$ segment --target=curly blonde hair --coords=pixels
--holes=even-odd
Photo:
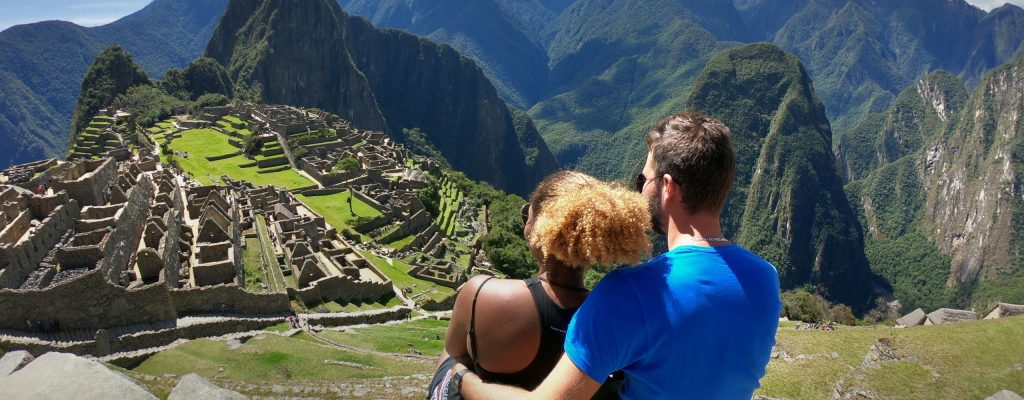
[[[620,185],[604,182],[585,174],[572,171],[560,171],[546,178],[531,195],[534,223],[527,239],[530,244],[540,249],[545,259],[551,257],[572,268],[586,268],[594,265],[613,266],[636,263],[650,256],[652,245],[646,233],[650,219],[647,201],[639,194]]]

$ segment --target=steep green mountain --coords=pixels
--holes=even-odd
[[[165,73],[161,85],[166,92],[174,94],[183,99],[195,100],[205,94],[216,93],[231,97],[233,92],[233,84],[224,66],[211,58],[201,57],[192,62],[183,71],[173,67]]]
[[[87,71],[81,85],[80,93],[72,120],[71,136],[69,142],[69,146],[76,142],[76,137],[88,124],[92,117],[96,115],[98,111],[111,105],[118,96],[124,94],[133,86],[151,84],[147,75],[135,62],[132,57],[122,47],[114,45],[107,49],[99,55]]]
[[[902,90],[932,70],[943,69],[954,72],[972,86],[989,70],[1022,53],[1024,9],[1009,4],[986,13],[962,0],[917,0],[880,2],[875,0],[580,0],[555,2],[500,0],[468,2],[340,0],[349,10],[374,22],[419,33],[456,47],[480,63],[499,88],[522,88],[542,80],[521,81],[517,75],[493,73],[504,68],[523,68],[536,63],[536,57],[495,57],[493,53],[513,52],[503,48],[474,52],[469,44],[495,37],[528,37],[543,48],[548,70],[541,97],[526,104],[561,165],[572,166],[609,178],[627,177],[633,170],[632,160],[643,143],[634,137],[663,115],[679,110],[694,78],[713,53],[745,42],[770,41],[797,55],[805,65],[827,110],[837,140],[855,129],[868,114],[885,112]],[[500,2],[510,13],[474,13],[472,30],[459,17],[469,9],[482,10],[480,3]],[[499,89],[501,95],[520,105],[523,97]],[[507,20],[534,21],[510,25]]]
[[[427,138],[455,167],[474,179],[487,181],[501,188],[518,193],[528,193],[543,176],[557,168],[554,158],[531,124],[521,123],[519,132],[511,112],[478,66],[449,47],[396,30],[379,30],[364,19],[348,16],[336,2],[325,0],[231,0],[205,54],[224,65],[237,87],[258,87],[267,102],[322,108],[348,118],[359,128],[384,130],[398,138],[407,129],[419,128]]]
[[[689,99],[689,108],[718,117],[731,128],[737,156],[736,188],[729,199],[723,219],[727,233],[742,245],[755,249],[778,268],[784,289],[809,284],[824,286],[829,297],[861,310],[873,305],[871,275],[865,255],[861,230],[855,211],[849,205],[831,151],[831,132],[824,106],[815,94],[812,83],[797,57],[769,44],[753,44],[715,54],[696,81]]]
[[[609,178],[625,177],[638,170],[643,158],[644,132],[660,118],[683,109],[690,86],[712,54],[736,44],[720,43],[717,35],[732,36],[727,27],[736,20],[735,15],[720,17],[707,9],[729,6],[727,2],[712,1],[696,10],[687,3],[676,0],[641,1],[637,0],[596,1],[580,0],[571,5],[545,32],[551,68],[550,82],[552,96],[533,106],[530,113],[561,164]]]
[[[961,81],[948,72],[940,71],[927,75],[904,91],[886,112],[869,115],[840,150],[840,157],[855,173],[846,188],[868,232],[866,244],[868,257],[874,270],[887,279],[906,309],[978,304],[997,299],[1011,302],[1024,300],[1024,264],[1020,255],[1023,209],[1021,162],[1024,158],[1024,148],[1018,116],[1023,112],[1020,92],[1024,79],[1024,68],[1019,60],[990,72],[969,97]]]
[[[106,48],[113,44],[119,44],[133,54],[141,66],[152,76],[160,76],[171,66],[184,66],[202,52],[225,5],[227,0],[156,0],[141,11],[104,26],[87,28],[65,22],[51,21],[15,26],[0,32],[0,94],[0,140],[13,144],[0,151],[0,166],[62,155],[66,148],[81,81],[92,61]]]
[[[515,1],[508,1],[510,8],[503,7],[498,0],[476,0],[472,1],[456,0],[428,1],[389,0],[339,0],[340,4],[350,13],[366,16],[375,26],[401,29],[418,35],[427,37],[436,42],[448,44],[464,55],[476,60],[493,83],[501,96],[517,107],[527,107],[541,98],[546,87],[547,73],[547,55],[537,35],[530,35],[527,22],[519,19],[515,10],[547,10],[542,4],[526,4]],[[545,16],[534,16],[529,18],[543,20]]]

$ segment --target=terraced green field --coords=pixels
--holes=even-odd
[[[348,204],[349,193],[346,190],[335,194],[312,196],[301,194],[295,195],[299,200],[308,207],[319,214],[324,217],[327,222],[340,231],[340,230],[351,227],[358,219],[362,218],[368,220],[380,216],[381,212],[360,200],[356,197],[352,197],[352,208],[351,213]]]
[[[438,285],[432,282],[418,279],[408,274],[412,266],[398,259],[392,259],[391,264],[384,259],[376,256],[370,253],[360,252],[364,257],[391,279],[394,285],[400,289],[412,288],[411,292],[407,293],[407,297],[414,298],[418,296],[427,296],[433,299],[440,301],[455,293],[454,289]]]
[[[216,161],[209,161],[204,157],[219,156],[239,152],[238,148],[231,145],[228,141],[229,137],[211,129],[196,129],[182,132],[181,136],[172,140],[168,147],[173,151],[188,152],[189,158],[177,157],[177,161],[183,170],[192,173],[192,177],[205,184],[213,184],[215,179],[219,181],[220,176],[225,175],[236,180],[244,180],[257,185],[271,185],[286,189],[292,189],[312,186],[313,182],[290,169],[273,169],[261,170],[255,166],[255,162],[240,155]],[[162,155],[161,161],[168,164],[170,158],[166,155]]]

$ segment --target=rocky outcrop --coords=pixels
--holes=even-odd
[[[4,398],[12,400],[29,399],[99,399],[114,398],[130,400],[155,400],[155,397],[133,381],[109,369],[100,363],[65,353],[46,353],[22,369],[6,377],[0,379],[0,393],[4,393]]]
[[[325,0],[232,0],[207,49],[207,55],[226,66],[237,87],[256,88],[268,102],[321,108],[342,116],[361,129],[382,130],[399,139],[404,129],[419,128],[431,143],[457,168],[473,179],[487,181],[501,188],[522,194],[529,192],[541,177],[554,170],[554,158],[535,129],[518,131],[510,110],[477,65],[451,48],[399,31],[377,29],[364,19],[351,17],[343,12],[336,2]]]
[[[928,189],[923,220],[940,251],[951,256],[952,260],[948,285],[954,285],[999,277],[1008,273],[1014,265],[1020,265],[1024,220],[1024,138],[1021,120],[1024,116],[1024,62],[1016,62],[999,68],[987,75],[965,105],[961,116],[946,138],[931,143],[924,153],[924,185]]]
[[[168,400],[245,400],[247,397],[233,391],[221,388],[211,383],[205,379],[195,374],[187,374],[181,378],[179,382],[168,396]]]
[[[34,360],[34,357],[26,351],[20,350],[6,353],[0,360],[0,378],[5,377],[19,370]]]

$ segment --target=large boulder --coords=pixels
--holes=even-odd
[[[178,384],[169,395],[168,400],[246,400],[247,397],[231,390],[221,388],[213,384],[196,374],[189,374],[182,377]]]
[[[10,375],[20,369],[34,360],[34,357],[26,351],[13,351],[5,354],[0,360],[0,378]]]
[[[5,400],[29,400],[98,399],[155,400],[156,398],[130,379],[109,369],[100,363],[70,354],[50,352],[43,355],[16,372],[0,379],[0,392]]]
[[[927,318],[927,314],[920,308],[919,308],[900,318],[896,321],[897,325],[905,327],[915,326],[924,324],[924,323]]]
[[[986,400],[1024,400],[1023,398],[1015,393],[1008,390],[1003,390],[985,399]]]

